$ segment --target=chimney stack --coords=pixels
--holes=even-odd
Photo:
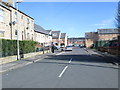
[[[14,0],[8,0],[8,3],[12,6],[14,7]]]

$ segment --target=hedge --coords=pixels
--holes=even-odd
[[[3,57],[17,55],[17,40],[10,40],[4,39],[0,39],[0,53],[1,55],[0,56]],[[25,40],[23,41],[19,41],[20,54],[21,53],[25,54],[28,53],[35,52],[35,46],[37,43],[37,42],[29,40]]]

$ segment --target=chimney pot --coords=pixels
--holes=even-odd
[[[14,7],[14,0],[8,0],[8,3]]]

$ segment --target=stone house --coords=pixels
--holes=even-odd
[[[34,24],[34,29],[35,33],[34,31],[34,37],[35,41],[39,42],[42,46],[47,46],[51,45],[52,39],[52,37],[50,33],[42,27],[40,25]]]
[[[8,0],[8,2],[5,2],[1,1],[0,6],[0,23],[3,23],[1,24],[0,24],[1,34],[0,36],[3,36],[0,38],[8,39],[12,39],[16,40],[18,35],[18,39],[21,40],[34,40],[34,19],[21,11],[16,9],[14,6],[14,0]]]

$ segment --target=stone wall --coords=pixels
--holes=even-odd
[[[15,55],[16,56],[11,56],[0,58],[0,65],[3,64],[9,63],[12,62],[17,61],[17,56]],[[41,52],[36,52],[32,53],[24,54],[24,58],[23,59],[29,58],[37,55],[42,55],[43,54],[43,51],[39,51]],[[44,51],[44,55],[46,53],[49,53],[49,50],[45,50],[47,51]]]

